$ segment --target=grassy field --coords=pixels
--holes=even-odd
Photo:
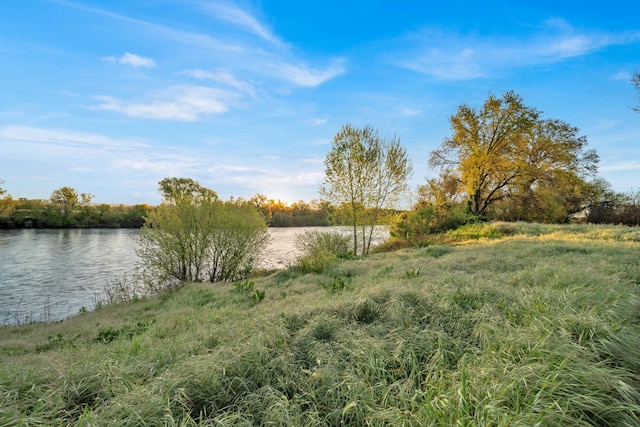
[[[177,291],[152,298],[114,305],[61,322],[0,328],[0,426],[48,426],[52,425],[121,426],[370,426],[640,426],[640,230],[636,228],[495,223],[468,227],[449,233],[442,244],[378,254],[337,264],[321,274],[302,275],[292,269],[253,279],[255,288],[266,292],[261,302],[229,284],[188,284]]]

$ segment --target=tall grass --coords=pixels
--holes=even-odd
[[[0,425],[234,426],[279,425],[302,426],[384,426],[513,425],[638,426],[640,417],[640,247],[626,231],[615,227],[561,227],[495,223],[504,239],[466,232],[480,239],[473,245],[444,245],[408,249],[343,262],[324,274],[281,273],[253,279],[267,293],[259,305],[230,286],[194,284],[155,297],[114,305],[58,323],[0,328]],[[338,276],[350,278],[349,287],[329,293],[321,286]]]

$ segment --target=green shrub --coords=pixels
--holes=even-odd
[[[303,273],[321,273],[330,265],[334,263],[339,259],[350,259],[352,256],[352,243],[350,237],[337,232],[323,232],[316,230],[306,230],[305,232],[296,235],[296,247],[303,253],[297,260],[297,265]]]
[[[143,270],[149,278],[145,283],[159,283],[161,291],[164,283],[175,286],[175,282],[194,281],[231,281],[246,278],[256,266],[268,241],[267,223],[252,203],[221,202],[215,193],[188,180],[197,189],[186,193],[179,187],[165,192],[165,201],[146,217],[144,226],[140,233],[140,247],[137,252],[141,260]]]
[[[338,257],[333,253],[325,251],[321,251],[301,256],[298,258],[297,263],[300,270],[304,273],[315,273],[320,274],[329,266],[338,260]]]
[[[305,254],[310,254],[322,252],[326,252],[334,254],[338,256],[345,254],[353,254],[353,244],[350,236],[342,234],[339,232],[327,232],[315,230],[307,230],[302,233],[296,235],[296,247]]]
[[[410,211],[403,213],[399,218],[390,228],[390,236],[408,241],[413,245],[422,245],[430,241],[432,235],[454,229],[473,220],[473,216],[467,212],[466,208],[461,204],[454,205],[446,208],[437,208],[430,204],[423,204]]]

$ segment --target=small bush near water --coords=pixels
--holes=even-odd
[[[305,273],[321,273],[330,265],[339,259],[352,258],[353,244],[350,236],[342,234],[338,232],[326,232],[315,230],[307,230],[302,233],[296,235],[296,247],[303,253],[297,260],[298,267]]]
[[[234,287],[192,283],[168,293],[105,307],[59,323],[0,327],[0,426],[54,425],[75,426],[336,426],[640,426],[640,248],[635,230],[612,227],[565,227],[513,224],[509,237],[475,240],[473,244],[431,246],[369,256],[357,261],[346,261],[324,273],[260,276],[237,287],[266,289],[265,301],[258,304]],[[320,284],[340,284],[337,277],[348,278],[348,292],[327,292]]]

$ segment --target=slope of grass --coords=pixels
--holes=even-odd
[[[640,426],[640,249],[637,230],[618,227],[556,226],[502,223],[461,230],[449,240],[472,243],[407,249],[339,263],[319,274],[301,274],[290,270],[254,279],[255,287],[267,291],[262,303],[235,291],[230,284],[188,284],[173,293],[109,307],[60,322],[0,328],[0,425],[228,426],[277,425],[305,426],[364,425],[444,426],[519,425]]]

